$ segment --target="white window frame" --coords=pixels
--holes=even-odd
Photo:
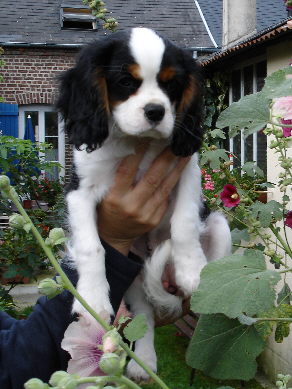
[[[23,139],[25,130],[25,112],[28,111],[38,112],[38,121],[39,123],[36,136],[36,142],[45,142],[45,112],[55,112],[54,106],[46,105],[33,104],[31,105],[23,105],[19,106],[19,138]],[[59,177],[64,177],[65,173],[65,134],[63,130],[63,122],[58,115],[58,161],[63,167],[59,173]]]
[[[257,93],[256,72],[256,65],[261,62],[266,60],[266,56],[262,56],[253,59],[242,62],[240,65],[233,68],[232,71],[240,70],[241,79],[240,82],[240,98],[244,97],[244,68],[249,66],[253,66],[253,89],[252,93]],[[240,139],[241,160],[240,161],[242,167],[246,161],[245,160],[245,147],[244,130],[242,129],[240,133],[241,138]],[[257,164],[258,160],[257,151],[257,132],[253,134],[253,161]],[[233,87],[230,81],[229,96],[229,105],[233,104]],[[229,148],[232,155],[234,151],[234,138],[229,138]],[[231,166],[231,170],[234,168]],[[233,158],[230,159],[233,160]]]

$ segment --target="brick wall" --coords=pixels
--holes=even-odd
[[[5,61],[5,65],[0,71],[5,80],[0,85],[0,94],[7,103],[17,103],[18,105],[37,104],[54,104],[56,94],[58,85],[57,78],[61,72],[73,66],[75,62],[76,49],[20,48],[4,48],[4,54],[0,57]],[[66,143],[65,152],[66,176],[67,178],[72,159],[72,154],[71,147]]]

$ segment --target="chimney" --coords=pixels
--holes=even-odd
[[[256,33],[256,0],[223,0],[223,30],[222,43],[223,49],[228,48]]]

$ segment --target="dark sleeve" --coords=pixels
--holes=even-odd
[[[71,312],[72,296],[67,290],[49,301],[45,296],[39,298],[32,314],[25,320],[16,321],[3,312],[0,312],[0,389],[23,389],[23,384],[29,379],[33,377],[42,379],[44,382],[48,382],[50,375],[57,370],[66,370],[69,358],[69,354],[60,347],[65,331],[74,318]],[[111,301],[116,312],[123,296],[134,279],[141,269],[141,265],[134,260],[126,257],[104,243],[106,251],[106,271],[111,290]],[[63,269],[73,284],[77,283],[78,276],[76,271],[64,264]]]

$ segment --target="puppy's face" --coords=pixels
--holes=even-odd
[[[119,55],[114,56],[106,74],[108,89],[108,93],[110,105],[114,119],[121,131],[129,135],[140,136],[148,136],[156,138],[167,138],[171,135],[174,125],[176,111],[175,104],[181,97],[174,94],[174,87],[183,86],[185,76],[182,68],[174,61],[164,65],[165,59],[166,45],[162,39],[154,31],[143,28],[137,28],[132,30],[129,38],[128,47],[128,56],[127,61],[123,63]]]
[[[190,155],[200,147],[202,136],[200,124],[201,120],[201,89],[197,65],[189,54],[163,39],[152,30],[144,28],[134,28],[128,33],[121,33],[113,34],[101,42],[97,42],[84,49],[75,68],[63,76],[58,106],[65,117],[65,121],[69,137],[76,147],[86,144],[88,151],[91,151],[106,138],[111,130],[108,123],[114,124],[123,134],[138,137],[169,138],[174,154],[181,155]]]

